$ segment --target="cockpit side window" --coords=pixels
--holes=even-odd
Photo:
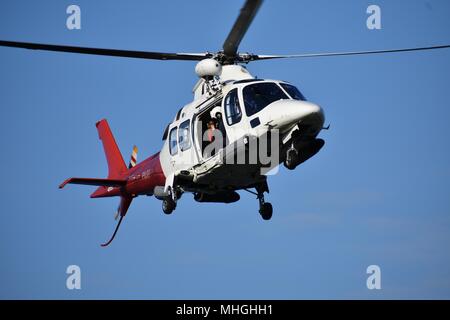
[[[189,131],[190,133],[190,120],[187,120],[180,124],[178,132],[178,141],[181,152],[182,151],[188,150],[191,146],[190,137]]]
[[[167,125],[164,131],[162,139],[164,142],[167,138],[168,134],[169,125]]]
[[[169,149],[170,153],[172,156],[177,154],[178,149],[177,148],[177,127],[175,127],[171,129],[169,136]]]
[[[224,102],[225,112],[227,124],[231,126],[232,125],[239,122],[240,121],[242,117],[242,113],[239,102],[237,89],[233,89],[233,90],[229,92],[227,96],[225,97]]]
[[[276,101],[289,98],[280,87],[276,84],[272,82],[265,82],[263,83],[250,84],[243,88],[243,98],[247,115],[247,116],[251,116],[255,114],[263,109],[268,105]]]
[[[181,113],[183,109],[182,107],[181,110],[180,108],[176,115],[176,120],[179,120],[180,118]]]
[[[295,86],[288,84],[284,83],[280,83],[281,87],[290,95],[292,99],[304,101],[306,101],[306,99],[303,95]]]

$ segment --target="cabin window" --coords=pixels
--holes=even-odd
[[[224,101],[225,110],[226,118],[228,125],[232,125],[239,122],[242,118],[242,114],[239,102],[237,89],[234,89],[227,95]]]
[[[279,86],[274,83],[264,82],[266,83],[259,83],[247,85],[243,90],[243,98],[247,115],[248,116],[255,114],[263,109],[268,105],[276,101],[289,98]]]
[[[281,87],[292,97],[290,98],[297,100],[306,101],[305,97],[303,95],[295,86],[288,84],[284,83],[280,83]]]
[[[177,154],[177,127],[175,127],[171,129],[169,136],[169,150],[171,155],[173,155]]]
[[[181,151],[185,151],[191,147],[190,134],[190,120],[187,120],[180,124],[178,132],[178,140],[179,146]]]

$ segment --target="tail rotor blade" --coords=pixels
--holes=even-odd
[[[137,156],[138,150],[137,146],[134,146],[132,151],[132,155],[131,155],[129,164],[128,168],[130,169],[134,167],[137,163]]]

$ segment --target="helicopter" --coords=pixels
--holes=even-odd
[[[106,119],[97,122],[96,127],[102,143],[108,166],[107,178],[69,178],[59,185],[62,190],[67,184],[79,184],[99,187],[91,194],[91,198],[120,197],[120,202],[115,217],[118,221],[112,236],[103,246],[108,246],[113,240],[134,198],[140,196],[153,196],[162,202],[162,209],[165,214],[170,214],[176,209],[177,203],[185,193],[193,193],[195,201],[202,203],[232,203],[241,200],[238,191],[246,191],[255,195],[259,205],[259,213],[264,220],[272,219],[273,209],[271,203],[265,201],[265,194],[269,193],[268,176],[282,164],[289,170],[293,170],[314,156],[323,148],[325,141],[318,137],[321,131],[329,129],[329,125],[325,127],[325,114],[322,107],[306,99],[296,86],[285,81],[255,78],[246,67],[249,62],[273,59],[327,57],[406,52],[450,48],[446,45],[383,50],[276,55],[264,55],[238,52],[239,45],[262,4],[263,0],[247,0],[225,41],[220,51],[199,53],[170,53],[81,47],[0,40],[0,46],[27,49],[144,59],[196,61],[195,71],[199,78],[193,89],[193,100],[178,111],[163,133],[163,145],[160,151],[138,163],[137,158],[138,149],[134,147],[128,167],[125,162]]]

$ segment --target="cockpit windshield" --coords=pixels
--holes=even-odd
[[[283,99],[290,99],[276,83],[262,82],[264,83],[257,83],[249,85],[243,88],[243,98],[247,115],[250,116],[260,111],[273,102]]]
[[[281,87],[290,95],[292,99],[304,101],[306,101],[305,97],[303,95],[295,86],[285,83],[280,83]]]

